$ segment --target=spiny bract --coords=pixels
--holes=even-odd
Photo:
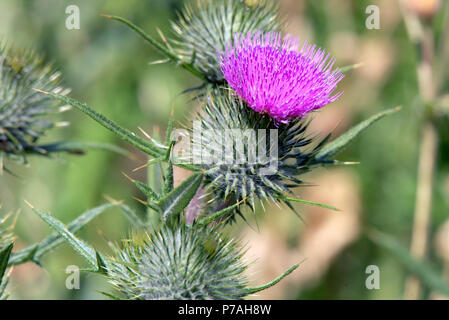
[[[291,189],[304,183],[296,177],[305,173],[318,164],[314,157],[324,143],[325,139],[312,148],[308,145],[313,141],[306,137],[306,131],[308,123],[305,119],[287,124],[277,123],[269,116],[258,113],[252,109],[229,89],[211,90],[202,103],[203,106],[191,131],[192,143],[191,150],[187,150],[185,158],[195,165],[199,166],[205,172],[206,183],[213,191],[214,199],[218,201],[229,199],[239,201],[249,198],[253,206],[256,198],[262,201],[268,198],[277,203],[283,195],[291,193]]]
[[[181,300],[185,299],[206,300],[216,299],[220,300],[229,299],[241,299],[247,295],[245,287],[247,282],[242,273],[246,268],[241,260],[242,252],[235,242],[222,238],[215,228],[204,228],[197,225],[188,226],[181,224],[177,226],[162,225],[158,231],[150,231],[140,237],[135,235],[120,248],[115,248],[115,255],[107,264],[109,281],[128,299],[161,300]]]
[[[0,155],[5,154],[9,157],[26,162],[25,154],[46,154],[47,150],[35,144],[45,131],[57,125],[46,117],[50,114],[68,109],[50,97],[39,93],[33,89],[37,89],[65,94],[69,91],[59,86],[60,73],[54,71],[52,67],[44,64],[42,56],[37,56],[32,50],[15,49],[6,44],[0,44]]]
[[[171,24],[178,37],[175,41],[177,52],[186,62],[191,63],[211,82],[223,82],[224,78],[220,68],[219,60],[217,52],[223,52],[227,44],[232,41],[235,33],[244,33],[255,30],[259,30],[266,32],[277,30],[279,27],[278,8],[277,1],[273,0],[245,1],[239,0],[198,0],[194,8],[187,4],[184,9],[179,15],[179,21]]]

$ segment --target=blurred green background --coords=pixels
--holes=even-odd
[[[250,247],[247,259],[254,262],[249,274],[252,285],[269,281],[292,264],[307,259],[297,271],[278,286],[264,292],[255,298],[298,299],[402,299],[407,271],[395,255],[372,243],[366,236],[366,230],[376,229],[393,236],[404,246],[409,247],[413,219],[419,139],[419,104],[416,74],[417,53],[407,37],[397,1],[331,0],[279,0],[289,33],[316,43],[335,56],[339,66],[363,62],[363,66],[348,73],[341,86],[345,92],[341,99],[314,116],[311,132],[325,135],[332,130],[338,135],[354,124],[382,110],[402,105],[402,111],[376,124],[339,156],[340,160],[361,162],[357,165],[315,171],[306,178],[317,186],[298,190],[297,194],[307,200],[324,202],[342,209],[341,213],[296,206],[305,219],[304,223],[286,208],[268,207],[267,212],[231,231]],[[184,0],[71,1],[39,0],[0,0],[0,37],[12,41],[18,46],[30,46],[39,51],[63,73],[64,85],[73,89],[71,96],[89,105],[124,126],[136,131],[138,126],[151,133],[163,130],[174,103],[176,120],[186,123],[194,107],[188,95],[179,95],[183,90],[199,84],[198,80],[171,64],[149,65],[161,57],[137,35],[119,23],[100,16],[102,12],[126,17],[156,37],[158,28],[170,37],[170,20],[176,19],[176,11],[183,7]],[[143,214],[144,208],[131,197],[141,195],[121,173],[125,172],[142,181],[146,179],[146,171],[130,172],[145,162],[145,156],[121,141],[78,111],[68,111],[57,118],[71,123],[70,127],[54,129],[42,142],[60,140],[114,143],[133,152],[132,160],[107,151],[89,151],[84,157],[62,155],[57,161],[31,157],[31,166],[9,165],[22,178],[18,179],[6,175],[0,176],[0,200],[4,212],[21,210],[16,227],[17,250],[42,239],[51,231],[24,203],[24,199],[67,223],[88,209],[107,201],[104,195],[121,200]],[[15,267],[12,276],[12,299],[104,299],[97,291],[108,291],[109,285],[99,276],[83,274],[80,290],[68,290],[65,286],[67,265],[85,266],[83,260],[65,245],[43,258],[44,270],[30,263]],[[442,139],[438,172],[435,185],[428,260],[438,270],[448,272],[448,250],[436,235],[448,217],[449,174],[447,140]],[[79,236],[101,250],[108,251],[107,238],[116,241],[127,236],[130,226],[118,209],[111,209],[81,231]],[[379,5],[381,30],[369,30],[365,27],[366,7],[371,4]],[[67,30],[65,8],[72,4],[80,6],[81,30]],[[377,264],[381,273],[380,290],[367,290],[365,268]],[[443,16],[440,11],[433,21],[436,34],[441,33]],[[186,174],[179,171],[176,179],[182,179]],[[433,297],[427,290],[424,297]]]

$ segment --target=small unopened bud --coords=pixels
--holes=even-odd
[[[405,3],[406,3],[408,8],[419,16],[428,19],[433,17],[437,13],[439,9],[441,4],[441,0],[406,0]]]

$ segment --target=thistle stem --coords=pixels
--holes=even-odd
[[[411,240],[410,252],[412,256],[421,261],[425,257],[429,234],[429,226],[431,222],[432,200],[434,177],[438,147],[438,133],[433,120],[434,116],[433,107],[437,92],[436,91],[433,69],[435,57],[434,42],[434,33],[428,25],[423,26],[417,15],[407,10],[403,0],[400,1],[402,13],[409,37],[412,42],[420,51],[420,62],[417,68],[417,74],[419,90],[419,94],[424,105],[424,115],[421,130],[421,138],[418,171],[418,176],[414,215],[414,221]],[[404,295],[404,298],[408,300],[415,300],[420,298],[421,294],[421,284],[419,280],[416,276],[410,276],[406,279]]]
[[[413,256],[418,259],[423,259],[426,253],[426,249],[428,242],[428,230],[431,219],[432,199],[433,184],[438,142],[438,136],[433,123],[429,121],[423,127],[418,170],[418,179],[413,228],[410,251]],[[411,300],[419,299],[421,291],[420,282],[416,276],[411,276],[406,279],[404,299]]]

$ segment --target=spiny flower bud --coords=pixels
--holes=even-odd
[[[334,59],[322,49],[306,42],[299,51],[298,39],[288,36],[282,41],[280,33],[271,32],[266,34],[257,31],[244,34],[236,34],[233,43],[228,43],[225,52],[220,55],[221,69],[228,83],[251,108],[260,113],[267,114],[277,121],[287,123],[292,119],[299,118],[338,99],[342,92],[332,95],[338,83],[345,76],[338,70],[332,70]]]
[[[46,154],[48,151],[36,144],[38,140],[47,130],[58,125],[46,117],[50,114],[64,111],[60,104],[49,96],[37,93],[34,88],[52,92],[65,94],[69,91],[59,87],[60,73],[54,71],[52,67],[44,64],[42,57],[29,50],[14,49],[4,44],[0,44],[0,152],[11,158],[24,161],[27,154]]]
[[[242,261],[242,252],[237,243],[222,237],[216,228],[205,228],[194,225],[180,224],[174,228],[163,224],[158,231],[149,231],[142,236],[133,235],[130,240],[124,242],[122,247],[115,248],[115,254],[107,264],[107,272],[110,282],[128,299],[159,300],[210,300],[241,299],[249,293],[245,289],[247,281],[242,273],[246,268]]]
[[[321,144],[314,148],[308,147],[312,140],[307,137],[305,132],[308,125],[306,121],[291,122],[287,124],[277,123],[268,115],[259,113],[248,107],[246,103],[230,91],[231,90],[211,90],[206,96],[202,109],[198,114],[190,133],[193,138],[191,148],[186,153],[186,158],[192,163],[204,171],[206,177],[204,183],[213,194],[218,206],[224,201],[238,202],[247,199],[254,205],[255,199],[263,200],[270,199],[275,202],[279,202],[279,197],[291,192],[291,188],[300,186],[303,182],[296,177],[307,172],[315,165],[314,155],[320,150]]]
[[[199,0],[194,8],[188,5],[184,9],[179,16],[179,21],[172,24],[174,30],[178,37],[176,41],[178,54],[187,62],[193,64],[205,77],[209,82],[223,82],[224,78],[220,68],[217,52],[222,52],[227,44],[233,40],[234,33],[245,33],[255,30],[260,30],[264,32],[274,31],[279,28],[277,1],[269,0],[262,0],[255,3],[248,4],[240,0]]]

